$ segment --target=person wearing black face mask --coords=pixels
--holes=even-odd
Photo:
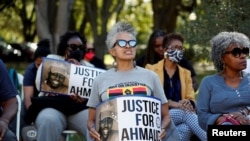
[[[34,100],[39,102],[38,106],[40,110],[34,111],[38,113],[33,120],[34,120],[37,130],[38,134],[37,135],[37,141],[43,141],[41,140],[52,141],[58,141],[61,139],[62,131],[66,129],[75,130],[81,135],[85,137],[87,141],[92,141],[89,135],[87,128],[87,124],[88,110],[86,106],[88,99],[81,98],[75,94],[70,94],[70,96],[60,95],[56,94],[52,92],[48,93],[40,92],[39,97]],[[60,37],[60,41],[57,50],[57,54],[50,54],[46,57],[49,58],[56,59],[66,61],[78,65],[83,65],[87,66],[87,64],[80,62],[83,57],[85,53],[86,43],[86,38],[78,32],[73,31],[69,31],[64,34]],[[38,90],[41,83],[42,63],[37,70],[36,82],[36,86]],[[62,80],[64,78],[52,69],[52,74],[53,72],[54,77],[59,77],[59,75]],[[31,108],[33,104],[33,110],[35,103],[33,100]],[[68,107],[73,107],[69,110],[64,110],[70,108]],[[56,84],[52,86],[57,87]]]
[[[80,45],[75,44],[71,43],[73,44],[68,44],[68,48],[67,49],[68,53],[67,56],[68,54],[67,58],[64,59],[72,58],[75,59],[80,62],[81,60],[81,58],[83,55],[84,54],[83,45],[80,44]],[[73,39],[71,40],[75,40],[77,39]]]

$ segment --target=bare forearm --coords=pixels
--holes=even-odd
[[[167,103],[165,104],[163,104],[162,107],[162,128],[167,129],[169,127],[170,123],[171,119],[170,121],[169,108]]]
[[[12,119],[13,119],[17,112],[18,103],[17,102],[16,97],[12,98],[5,102],[1,103],[2,105],[3,111],[1,116],[0,119],[1,120],[7,123],[8,125],[9,123]]]

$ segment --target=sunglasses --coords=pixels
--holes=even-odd
[[[234,49],[230,51],[227,51],[223,54],[231,54],[235,57],[237,58],[240,57],[241,54],[243,54],[247,56],[249,56],[249,48],[247,47],[243,47],[245,48],[240,49],[242,48],[234,48]]]
[[[74,51],[78,49],[81,50],[83,50],[83,45],[69,44],[68,43],[68,47],[69,47]]]
[[[122,48],[125,48],[127,44],[131,47],[133,48],[136,47],[137,43],[137,41],[135,40],[128,40],[130,41],[122,40],[117,40],[114,45],[113,48],[116,44]]]

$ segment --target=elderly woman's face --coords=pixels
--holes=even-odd
[[[113,48],[110,51],[111,55],[117,58],[115,59],[118,60],[124,60],[128,61],[129,60],[133,60],[135,58],[136,52],[136,47],[137,43],[133,36],[130,34],[126,32],[121,32],[123,33],[119,33],[116,37],[116,41]]]
[[[235,44],[231,44],[233,45],[230,45],[230,47],[226,49],[223,55],[223,62],[224,62],[226,67],[230,67],[231,69],[235,69],[240,71],[246,68],[247,61],[246,60],[246,59],[249,55],[249,48],[245,47],[242,47]]]

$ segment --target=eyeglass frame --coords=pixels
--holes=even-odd
[[[167,50],[180,50],[185,51],[185,48],[182,46],[167,46]]]
[[[84,45],[71,44],[67,44],[67,47],[71,48],[71,50],[76,51],[77,49],[82,50],[84,50],[83,46],[84,48]]]
[[[130,46],[128,47],[135,48],[137,45],[137,41],[135,40],[130,40],[126,41],[128,40],[119,39],[117,40],[116,41],[113,46],[114,49],[115,45],[117,45],[122,48],[124,48],[128,45]],[[118,43],[121,41],[127,43],[123,46],[122,46]],[[134,44],[136,45],[131,46],[133,45],[130,45],[131,41],[136,43]]]
[[[95,48],[86,48],[86,50],[84,51],[89,52],[95,52]]]

